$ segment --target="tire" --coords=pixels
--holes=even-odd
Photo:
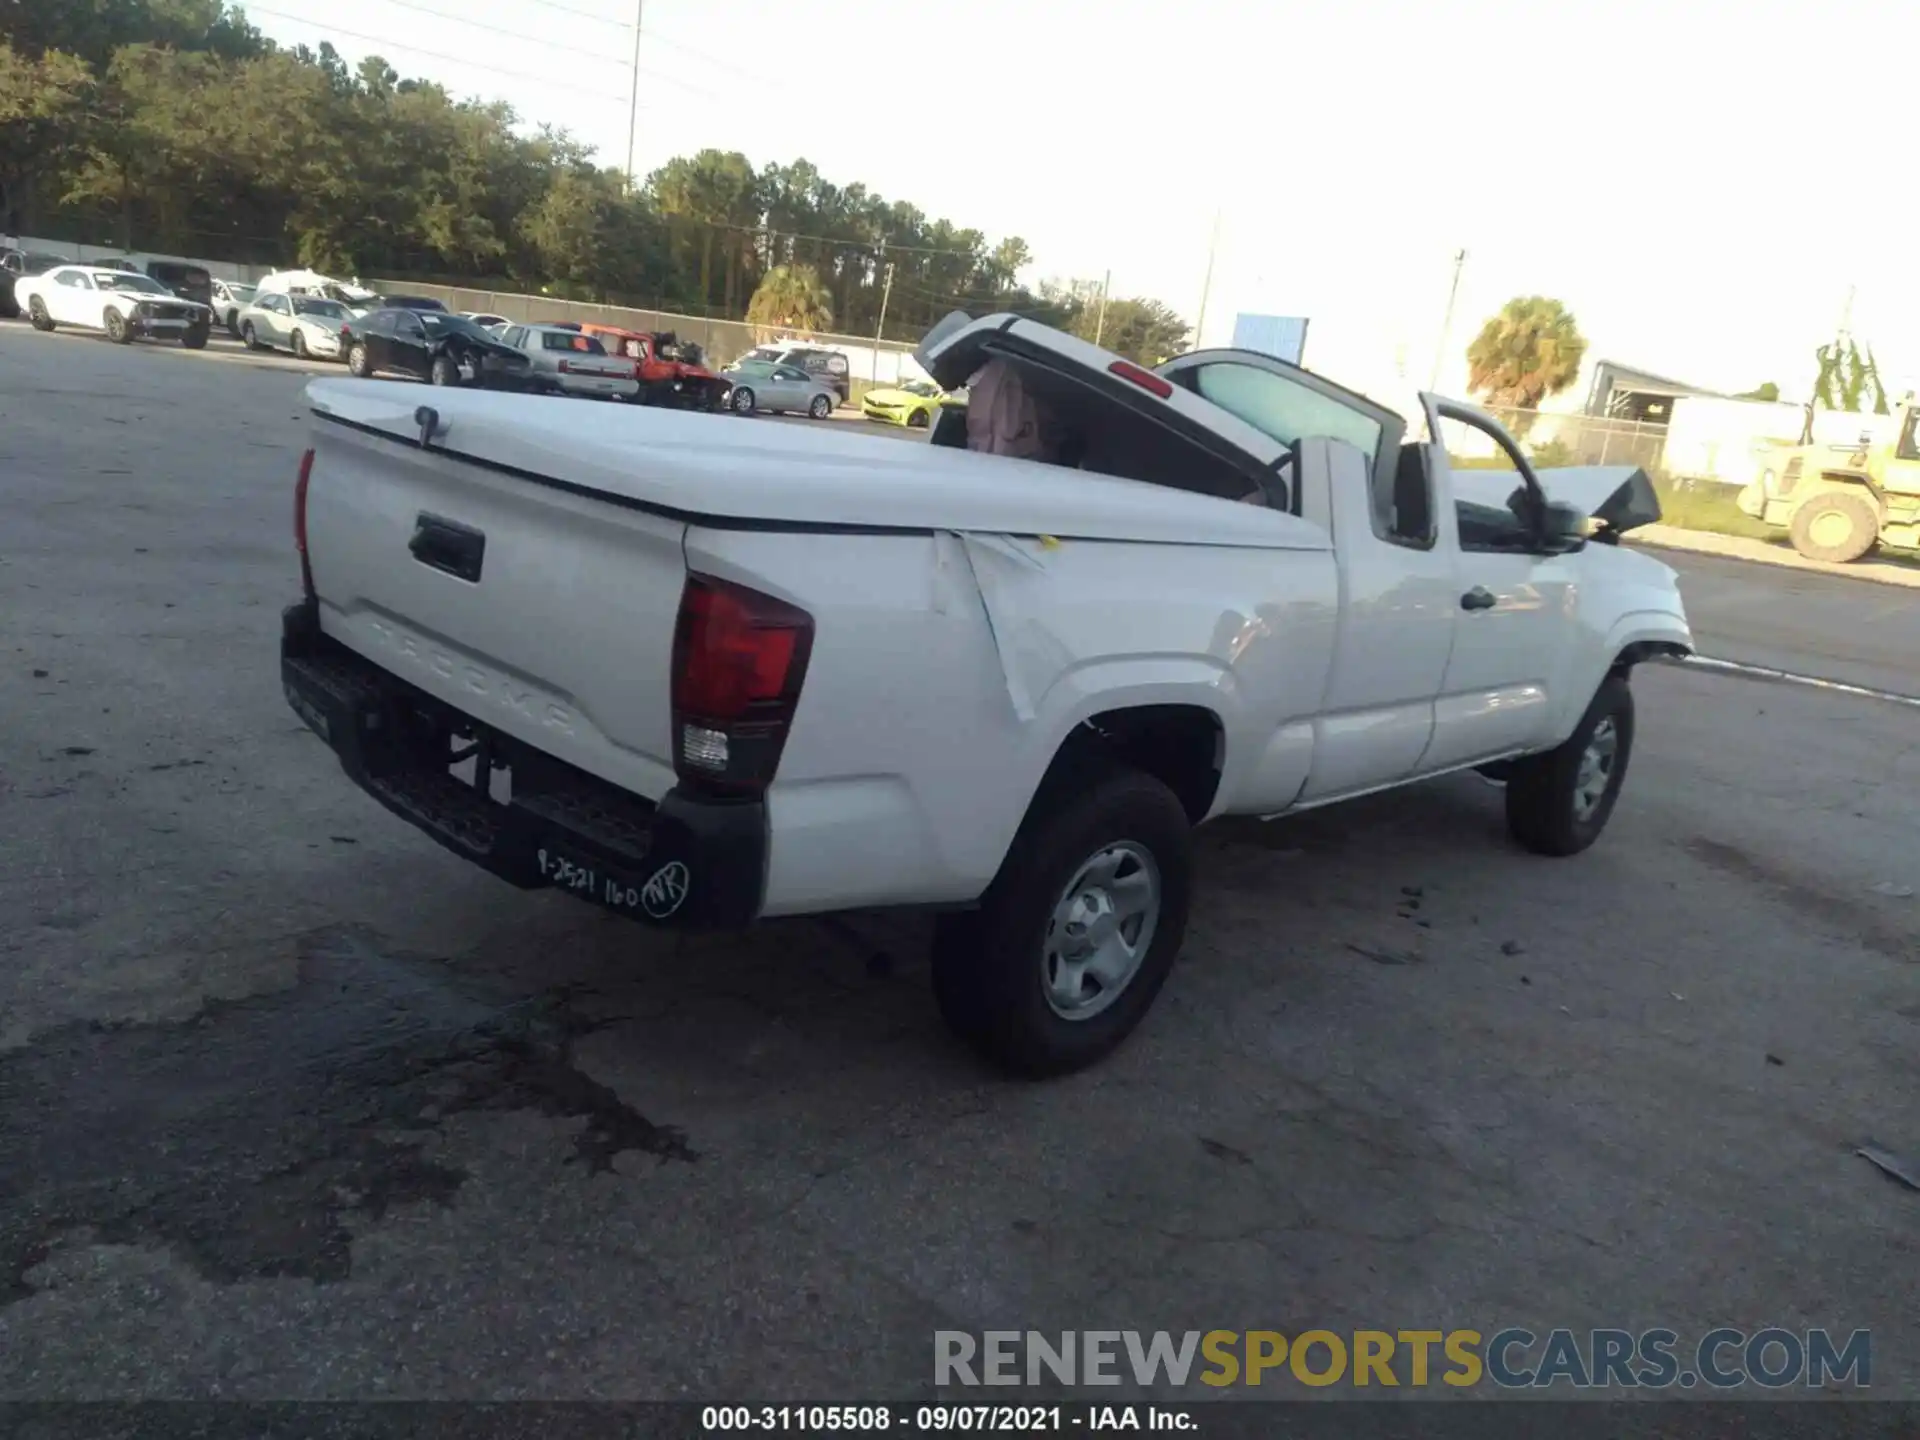
[[[1570,737],[1555,750],[1513,762],[1506,784],[1506,812],[1510,833],[1525,848],[1546,856],[1567,857],[1589,848],[1605,828],[1626,775],[1632,750],[1635,712],[1631,688],[1623,675],[1610,675],[1602,684]]]
[[[1015,1074],[1036,1078],[1073,1072],[1109,1054],[1138,1025],[1159,992],[1183,943],[1191,891],[1191,825],[1179,801],[1162,782],[1139,772],[1102,766],[1044,786],[977,911],[943,917],[936,929],[932,960],[936,1001],[953,1032],[993,1063]],[[1120,881],[1121,895],[1157,892],[1157,907],[1121,924],[1111,939],[1123,942],[1131,925],[1137,958],[1129,958],[1125,944],[1107,953],[1128,970],[1109,987],[1088,984],[1085,971],[1060,966],[1058,951],[1073,914],[1111,925],[1114,888],[1096,878],[1103,868]]]
[[[133,338],[133,332],[126,319],[117,309],[109,308],[103,313],[103,326],[107,339],[114,344],[121,345],[129,344]]]
[[[457,386],[462,382],[459,367],[449,356],[443,354],[434,358],[431,364],[428,378],[430,383],[436,386]]]
[[[1791,541],[1796,551],[1805,557],[1832,563],[1849,563],[1862,558],[1878,543],[1879,518],[1874,508],[1864,496],[1843,490],[1831,492],[1808,501],[1796,509],[1790,523]]]
[[[16,297],[13,293],[11,284],[9,284],[4,294],[0,294],[0,318],[13,319],[18,319],[22,313]]]
[[[245,348],[250,351],[258,351],[264,348],[258,339],[254,328],[250,321],[241,325],[240,338]]]
[[[308,346],[301,331],[296,328],[292,336],[291,347],[292,353],[296,359],[307,360],[310,356]]]
[[[350,346],[347,357],[347,364],[350,374],[357,378],[370,378],[373,372],[369,362],[368,352],[364,343],[356,342]]]
[[[833,413],[834,405],[829,397],[822,395],[814,397],[808,408],[808,415],[815,420],[825,420]]]
[[[755,411],[755,395],[749,387],[735,387],[730,398],[730,404],[734,413],[740,415],[752,415]]]
[[[56,329],[42,298],[36,295],[30,298],[28,310],[30,324],[36,330],[43,332],[50,332]]]
[[[210,338],[210,325],[204,326],[192,326],[182,334],[181,341],[184,348],[191,350],[200,350],[205,348]]]
[[[233,338],[241,339],[241,332],[238,321],[238,309],[229,311],[225,321],[225,327]]]
[[[930,427],[931,421],[930,412],[924,409],[913,411],[906,420],[907,429],[926,429]]]

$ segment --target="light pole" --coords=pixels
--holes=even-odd
[[[634,172],[635,156],[635,139],[637,127],[637,107],[640,79],[639,65],[643,0],[635,0],[635,20],[633,24],[634,38],[630,95],[629,126],[626,167],[631,188],[638,189],[637,177]]]

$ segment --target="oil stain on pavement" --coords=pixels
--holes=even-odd
[[[468,1177],[426,1154],[441,1119],[464,1112],[523,1110],[582,1121],[569,1162],[600,1173],[625,1151],[686,1163],[698,1158],[681,1132],[640,1115],[572,1063],[572,1044],[609,1021],[586,1018],[565,991],[520,998],[489,995],[436,959],[399,953],[365,930],[332,927],[302,937],[298,984],[284,992],[209,1005],[185,1024],[66,1026],[0,1058],[0,1307],[34,1293],[27,1274],[65,1240],[161,1245],[211,1281],[292,1275],[322,1282],[344,1279],[351,1271],[352,1219],[379,1219],[392,1205],[451,1201]]]

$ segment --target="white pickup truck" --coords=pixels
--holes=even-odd
[[[917,358],[948,389],[999,358],[1043,407],[1056,445],[1050,462],[971,452],[957,411],[917,445],[837,426],[741,427],[701,413],[565,406],[516,394],[435,392],[426,406],[389,384],[327,379],[311,382],[312,438],[295,490],[304,597],[285,614],[282,669],[287,699],[367,792],[443,844],[519,887],[554,886],[657,925],[740,926],[758,919],[890,906],[936,907],[935,992],[951,1026],[991,1058],[1028,1075],[1063,1072],[1102,1056],[1138,1023],[1170,971],[1189,919],[1192,827],[1225,813],[1272,817],[1470,767],[1504,782],[1511,833],[1537,853],[1570,856],[1597,838],[1618,796],[1633,742],[1632,666],[1692,648],[1672,570],[1613,542],[1660,511],[1646,476],[1632,469],[1533,472],[1512,437],[1474,409],[1423,396],[1429,435],[1464,425],[1511,459],[1511,471],[1455,469],[1444,442],[1410,438],[1401,416],[1302,369],[1248,351],[1197,351],[1150,371],[1030,321],[997,316],[937,326]]]

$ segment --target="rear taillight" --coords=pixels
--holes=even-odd
[[[797,704],[811,652],[814,623],[807,611],[736,583],[690,574],[683,592],[675,633],[672,666],[672,709],[676,771],[682,780],[736,792],[758,794],[773,780]]]
[[[308,552],[307,527],[307,507],[310,478],[315,456],[314,450],[310,448],[303,452],[299,467],[294,500],[294,533],[300,561],[303,594],[308,598],[314,597],[315,591]]]
[[[559,373],[571,373],[572,367],[570,360],[563,358],[557,361],[556,366]]]

